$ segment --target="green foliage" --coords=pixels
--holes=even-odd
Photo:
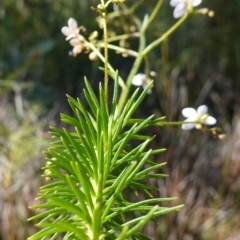
[[[146,150],[153,137],[143,135],[142,131],[153,122],[153,116],[133,122],[132,117],[150,88],[149,86],[139,95],[138,88],[127,102],[121,114],[119,116],[117,105],[117,79],[115,83],[115,89],[111,107],[107,106],[101,83],[99,88],[100,96],[98,100],[86,79],[86,89],[84,93],[90,110],[88,112],[81,101],[68,96],[69,103],[74,113],[75,118],[62,114],[61,120],[73,127],[75,131],[63,130],[52,128],[52,135],[57,139],[47,151],[47,159],[48,163],[45,169],[45,177],[54,180],[42,187],[39,198],[47,201],[32,208],[37,209],[47,209],[29,220],[42,219],[38,225],[44,228],[28,239],[45,239],[49,237],[54,240],[59,234],[64,233],[64,239],[129,239],[149,239],[140,233],[140,229],[145,225],[148,220],[172,211],[178,211],[182,206],[178,206],[170,208],[157,206],[159,202],[172,200],[174,198],[154,198],[150,192],[155,189],[147,184],[147,179],[167,176],[163,174],[153,174],[152,170],[163,167],[164,163],[158,164],[150,159],[151,155],[164,151],[166,149]],[[125,197],[124,190],[128,188],[136,194],[143,191],[150,199],[135,203],[131,202]],[[140,144],[136,147],[132,147],[131,141],[136,141]]]

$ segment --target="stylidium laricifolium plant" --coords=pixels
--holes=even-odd
[[[149,179],[167,177],[156,172],[166,163],[157,163],[153,161],[153,155],[159,154],[166,149],[150,149],[149,145],[155,137],[145,135],[145,129],[150,126],[182,125],[182,129],[187,130],[195,127],[199,129],[206,128],[205,125],[212,125],[216,124],[216,119],[208,115],[207,106],[203,105],[196,110],[192,108],[183,109],[183,116],[187,118],[184,122],[165,122],[163,117],[157,119],[152,115],[145,119],[138,119],[134,118],[135,113],[146,96],[151,93],[153,86],[152,76],[148,72],[140,73],[139,68],[146,55],[156,47],[185,21],[192,12],[210,14],[209,10],[197,10],[193,8],[201,3],[201,1],[188,0],[171,0],[170,5],[174,7],[174,18],[181,18],[159,38],[150,43],[146,43],[146,32],[149,25],[158,13],[162,5],[162,0],[157,1],[152,13],[146,15],[142,21],[134,14],[133,20],[136,32],[110,36],[107,24],[111,25],[110,19],[118,16],[118,10],[122,8],[131,17],[142,1],[137,2],[128,7],[126,0],[101,0],[98,6],[92,8],[98,16],[98,22],[103,31],[103,39],[99,39],[98,31],[94,31],[87,38],[85,26],[79,26],[75,18],[69,18],[68,25],[62,28],[62,32],[72,47],[70,55],[75,56],[84,53],[88,53],[91,60],[98,58],[102,61],[104,74],[103,84],[99,82],[99,91],[96,95],[86,78],[83,91],[87,105],[80,100],[67,96],[69,104],[75,116],[61,114],[61,120],[70,126],[69,129],[50,128],[54,140],[46,152],[46,162],[44,177],[47,182],[40,190],[39,199],[43,200],[41,204],[32,207],[40,212],[29,219],[38,221],[40,230],[28,239],[34,240],[39,239],[89,240],[110,239],[150,239],[140,231],[149,220],[156,220],[160,216],[173,211],[179,211],[184,205],[171,207],[161,206],[162,202],[173,200],[175,198],[156,198],[151,194],[155,188],[148,184]],[[125,81],[111,65],[108,56],[108,50],[113,50],[125,57],[130,56],[136,58],[128,77]],[[119,43],[133,37],[139,39],[139,48],[137,52],[123,46],[112,44],[115,42]],[[146,196],[145,200],[134,202],[125,195],[126,191],[137,195],[141,193]],[[108,92],[108,79],[114,80],[114,88],[113,95],[110,99]],[[132,85],[139,86],[131,96],[128,95]],[[215,133],[219,134],[215,127]]]

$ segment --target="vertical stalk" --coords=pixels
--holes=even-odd
[[[133,77],[135,76],[142,62],[143,58],[142,52],[144,49],[146,44],[145,33],[144,31],[140,31],[140,39],[139,53],[135,61],[127,79],[126,84],[126,88],[124,88],[120,96],[118,104],[119,114],[121,114],[121,112],[124,106],[129,93]]]
[[[150,16],[149,17],[148,21],[145,27],[146,29],[154,19],[158,13],[162,5],[163,1],[164,0],[159,0]]]
[[[104,135],[104,131],[99,133],[98,146],[99,161],[98,168],[98,174],[97,178],[95,182],[96,186],[96,197],[93,211],[92,222],[91,231],[92,229],[92,240],[100,240],[102,221],[101,222],[102,218],[101,219],[102,213],[102,205],[103,183],[103,169],[104,163],[105,143],[106,139]],[[109,65],[108,60],[108,37],[107,22],[106,18],[107,12],[107,7],[110,2],[106,4],[104,0],[101,0],[101,16],[103,20],[104,43],[104,59],[105,57],[104,66],[104,85],[103,94],[100,87],[100,99],[102,94],[103,95],[103,101],[105,100],[107,106],[108,100],[108,69]],[[99,116],[98,117],[98,121],[100,121],[100,117],[101,113],[99,112],[98,111]],[[104,108],[104,105],[102,105],[102,108]]]
[[[189,14],[188,12],[179,20],[166,32],[159,38],[154,41],[151,43],[146,47],[145,38],[145,32],[147,28],[148,24],[148,22],[142,25],[142,27],[140,31],[140,41],[139,54],[134,63],[131,71],[128,77],[126,84],[126,88],[124,89],[123,90],[119,100],[118,107],[119,105],[119,114],[120,114],[123,108],[130,90],[132,80],[134,76],[137,72],[144,57],[152,50],[156,47],[164,40],[176,30],[187,18]],[[159,9],[161,5],[161,0],[157,6]],[[151,15],[151,22],[153,19],[153,15]],[[154,10],[154,17],[156,13]]]
[[[133,77],[135,76],[146,54],[142,54],[146,46],[146,43],[145,32],[150,24],[156,16],[162,4],[163,0],[158,0],[158,2],[155,7],[152,13],[148,19],[144,22],[143,23],[140,30],[140,42],[139,49],[138,53],[139,53],[134,63],[131,71],[128,77],[126,84],[126,88],[124,89],[123,90],[119,100],[119,105],[118,103],[119,109],[119,113],[121,113],[121,112],[129,93]]]
[[[147,54],[156,47],[164,40],[176,30],[187,18],[189,14],[188,11],[184,16],[177,21],[172,27],[159,38],[154,41],[146,47],[142,53],[145,56]]]
[[[105,59],[104,66],[104,92],[106,100],[107,102],[108,100],[108,33],[107,28],[106,13],[107,11],[104,5],[103,4],[104,9],[102,13],[103,23],[104,39],[104,55]]]

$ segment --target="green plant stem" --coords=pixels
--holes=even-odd
[[[85,40],[85,42],[90,49],[91,47],[91,50],[95,52],[101,61],[105,64],[105,60],[106,61],[104,56],[101,53],[92,43]],[[108,74],[113,77],[114,80],[115,72],[116,72],[112,66],[108,63],[107,65],[109,70],[111,71]],[[118,78],[119,84],[123,90],[124,89],[126,88],[126,87],[124,82],[122,78],[119,76]]]
[[[107,45],[109,50],[110,49],[111,49],[116,51],[120,53],[124,53],[128,55],[129,56],[137,57],[138,56],[138,52],[134,51],[130,49],[126,49],[115,45],[109,44]],[[106,45],[104,44],[106,43],[104,43],[100,44],[101,47]]]
[[[156,47],[164,40],[176,30],[187,18],[189,14],[188,13],[188,12],[179,20],[165,33],[159,38],[154,41],[145,48],[142,53],[145,56],[146,55],[152,50]]]
[[[108,39],[108,32],[107,28],[106,13],[107,9],[105,7],[105,12],[102,13],[103,23],[104,40],[105,43],[104,48],[104,54],[105,58],[104,67],[104,90],[106,101],[108,101],[108,45],[107,47]]]
[[[200,123],[196,122],[157,122],[159,123],[154,123],[153,126],[177,126],[185,124],[194,124],[192,123],[197,124],[203,124],[199,122]]]
[[[118,41],[120,40],[132,38],[136,38],[140,36],[138,32],[133,32],[135,33],[129,33],[115,36],[111,37],[108,37],[108,42]]]
[[[159,11],[161,6],[163,2],[163,0],[159,0],[152,13],[151,14],[145,27],[147,29],[150,24],[154,19]]]
[[[161,120],[156,121],[156,120],[150,125],[153,126],[177,126],[185,124],[203,124],[202,122],[198,121],[191,122],[179,121],[171,121],[173,122],[167,121],[166,122]],[[131,125],[131,126],[136,123],[141,122],[141,118],[140,120],[138,119],[130,119],[127,123],[127,125]]]
[[[135,1],[137,2],[133,4],[129,10],[131,14],[132,13],[145,1],[143,0],[137,0],[139,1]]]
[[[189,14],[188,12],[178,21],[165,33],[159,38],[158,39],[154,41],[146,47],[145,46],[145,32],[148,26],[150,26],[148,24],[149,18],[145,24],[143,23],[140,32],[140,43],[139,52],[138,56],[135,61],[126,82],[126,87],[122,92],[120,96],[118,105],[119,107],[119,114],[121,114],[121,112],[128,96],[130,89],[133,77],[135,76],[139,68],[142,61],[147,54],[156,47],[165,39],[179,27],[187,18]],[[154,15],[151,15],[151,21],[155,16],[157,12],[157,10],[156,12],[154,8]],[[156,8],[160,8],[161,4],[160,5],[161,1],[160,0],[156,6]]]
[[[128,77],[126,83],[126,88],[124,89],[123,90],[120,96],[118,105],[119,109],[119,114],[121,114],[121,112],[125,104],[131,85],[133,77],[135,76],[138,70],[143,59],[142,51],[144,50],[146,43],[145,32],[140,30],[140,37],[139,42],[140,40],[139,49],[139,53],[135,61]]]

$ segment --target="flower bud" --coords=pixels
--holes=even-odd
[[[89,55],[89,59],[93,61],[97,60],[98,58],[97,54],[95,52],[91,52]]]

